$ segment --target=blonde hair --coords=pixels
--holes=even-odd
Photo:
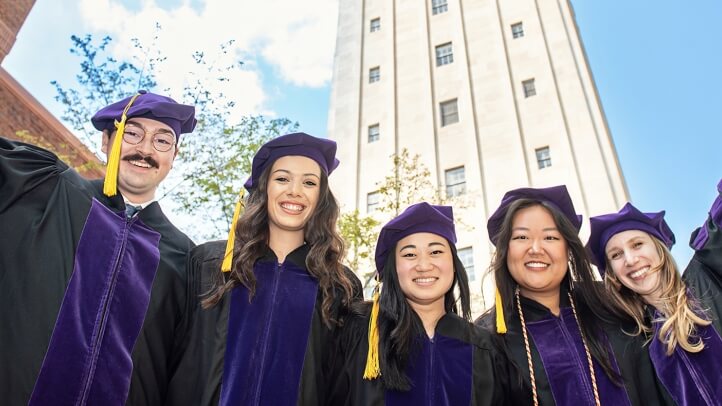
[[[687,352],[696,353],[702,351],[705,346],[701,339],[696,336],[696,326],[706,326],[712,323],[700,316],[692,310],[688,299],[686,286],[679,273],[677,266],[668,249],[659,239],[649,235],[661,259],[660,265],[649,271],[654,272],[660,272],[659,283],[657,287],[660,291],[661,303],[657,304],[656,308],[662,315],[662,325],[659,330],[659,340],[666,345],[668,356],[673,353],[677,345]],[[653,331],[653,327],[645,322],[645,303],[642,296],[632,291],[620,283],[614,274],[608,261],[605,276],[605,288],[617,305],[633,318],[637,328],[631,335],[647,334]]]

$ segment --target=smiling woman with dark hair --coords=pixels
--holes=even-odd
[[[381,229],[375,256],[378,277],[384,288],[375,294],[373,303],[359,304],[358,315],[351,319],[340,334],[340,349],[343,365],[333,392],[332,405],[503,405],[504,385],[496,379],[498,375],[504,376],[506,362],[492,347],[490,334],[470,324],[470,302],[467,275],[455,249],[456,237],[451,207],[421,203],[411,206]]]
[[[336,201],[328,186],[328,176],[337,165],[335,142],[297,133],[282,136],[263,145],[254,157],[251,178],[244,184],[249,193],[245,202],[245,210],[234,224],[230,242],[210,242],[192,251],[189,266],[191,273],[201,273],[204,310],[199,310],[194,323],[191,350],[181,362],[195,379],[188,382],[188,395],[182,401],[195,405],[217,404],[228,405],[320,405],[326,403],[326,393],[332,379],[327,368],[334,354],[334,335],[354,297],[360,299],[361,289],[358,279],[342,265],[343,242],[335,229],[339,211]]]

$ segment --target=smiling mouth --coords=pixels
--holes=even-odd
[[[524,264],[526,268],[529,268],[535,270],[544,270],[548,268],[549,266],[550,265],[542,262],[533,261],[535,262],[527,262]]]
[[[628,277],[634,280],[639,280],[644,279],[650,270],[650,266],[646,266],[638,270],[632,272],[628,274]]]
[[[137,167],[146,168],[152,168],[152,165],[144,161],[138,161],[134,160],[132,161],[127,161],[132,165]]]
[[[412,279],[414,283],[416,283],[422,285],[428,285],[432,284],[439,279],[437,278],[439,277],[418,277],[420,278],[416,278]]]
[[[304,205],[293,203],[285,202],[280,204],[281,207],[285,210],[292,213],[300,213],[305,209]]]

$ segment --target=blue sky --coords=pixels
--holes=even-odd
[[[722,13],[722,1],[701,0],[691,3],[664,1],[586,1],[572,0],[579,28],[633,203],[646,212],[667,209],[667,219],[679,240],[673,252],[680,264],[686,264],[692,252],[687,247],[688,234],[704,221],[709,206],[716,195],[715,187],[722,174],[722,133],[719,118],[722,112],[722,33],[717,27]],[[172,39],[166,46],[171,55],[190,54],[190,50],[213,46],[231,37],[238,39],[236,56],[246,62],[246,73],[237,79],[239,96],[244,101],[237,114],[264,113],[299,120],[302,130],[325,137],[337,4],[336,0],[268,0],[263,2],[206,0],[123,1],[103,0],[81,0],[77,2],[38,0],[3,66],[53,113],[60,116],[61,108],[53,99],[54,91],[49,82],[56,79],[71,85],[79,61],[69,53],[71,35],[91,33],[97,36],[109,34],[119,46],[115,51],[120,57],[127,56],[127,42],[131,37],[148,35],[153,21],[160,20]],[[170,69],[167,78],[169,84],[177,83]]]

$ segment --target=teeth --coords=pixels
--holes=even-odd
[[[280,205],[285,209],[295,211],[299,211],[299,212],[303,210],[304,206],[296,204],[288,203],[284,203]]]
[[[436,280],[436,278],[432,277],[427,277],[425,278],[416,278],[415,277],[414,282],[421,283],[430,283]]]
[[[646,267],[639,270],[633,272],[629,274],[630,277],[634,279],[635,279],[639,278],[643,276],[648,272],[650,268],[648,267]]]
[[[146,168],[150,168],[151,166],[151,165],[144,161],[128,161],[135,166]]]
[[[548,265],[544,263],[538,262],[531,262],[524,264],[528,267],[533,268],[544,268],[548,267]]]

